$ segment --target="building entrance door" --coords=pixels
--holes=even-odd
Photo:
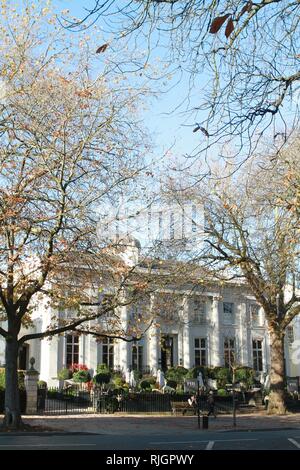
[[[173,337],[166,335],[162,337],[161,348],[161,369],[164,371],[168,370],[171,367],[173,367],[174,361],[174,342]]]
[[[29,352],[29,345],[27,344],[23,344],[19,351],[18,362],[18,369],[21,370],[27,370],[29,365],[29,356],[28,358]]]

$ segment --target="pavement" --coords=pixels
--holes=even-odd
[[[50,415],[24,416],[23,419],[24,423],[29,424],[37,429],[45,429],[60,432],[69,432],[103,434],[115,435],[126,434],[145,434],[150,435],[165,434],[169,434],[171,429],[173,434],[183,434],[198,429],[198,421],[197,416],[168,416],[132,414],[128,415],[115,413],[111,415],[101,414],[59,415],[49,416]],[[228,415],[215,418],[209,416],[208,432],[263,430],[267,430],[300,429],[300,413],[291,413],[281,416],[274,416],[268,415],[264,412],[256,414],[245,414],[237,416],[235,428],[233,424],[233,417]],[[201,431],[203,431],[201,417]]]

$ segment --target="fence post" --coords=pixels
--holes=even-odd
[[[26,393],[26,414],[37,414],[37,384],[39,377],[39,372],[34,369],[35,359],[31,357],[30,362],[31,366],[30,369],[25,372],[25,380],[24,378]]]

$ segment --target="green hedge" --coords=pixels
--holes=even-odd
[[[19,389],[25,389],[25,385],[24,381],[25,377],[25,371],[21,370],[18,370],[18,377]],[[0,371],[0,388],[5,389],[5,368],[1,368]]]

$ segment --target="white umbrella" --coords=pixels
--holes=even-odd
[[[129,381],[130,386],[134,388],[136,385],[136,383],[134,375],[134,371],[133,370],[130,372],[130,376]]]
[[[125,382],[129,384],[130,382],[130,378],[131,376],[130,371],[127,367],[127,369],[125,373]]]
[[[166,381],[164,375],[164,373],[160,370],[158,370],[157,373],[157,381],[159,385],[160,388],[162,388],[166,385]]]
[[[199,387],[202,388],[204,387],[204,384],[202,374],[200,371],[197,378],[199,385]]]

